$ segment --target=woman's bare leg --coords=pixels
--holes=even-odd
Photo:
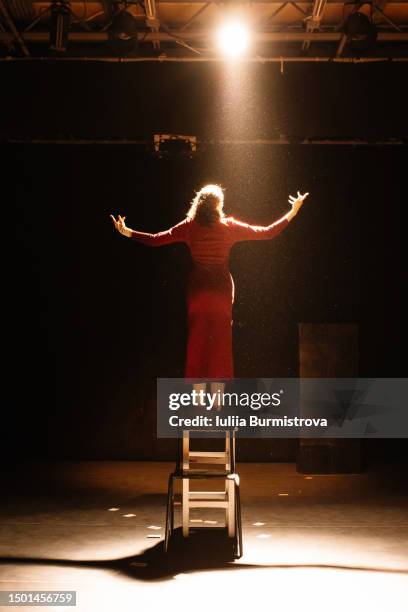
[[[206,383],[196,383],[194,384],[193,385],[193,390],[197,392],[198,393],[200,393],[200,391],[206,392]],[[205,398],[203,398],[203,401],[200,401],[200,398],[198,398],[199,405],[203,406],[204,408],[205,404]]]
[[[214,405],[214,410],[218,410],[217,411],[221,410],[222,404],[222,395],[224,392],[225,387],[225,383],[217,382],[211,382],[210,385],[210,390],[211,394],[216,394]]]

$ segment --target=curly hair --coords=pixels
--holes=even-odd
[[[190,208],[187,214],[187,218],[196,220],[199,224],[209,226],[213,224],[218,220],[224,218],[224,213],[223,209],[224,201],[224,194],[223,190],[219,185],[213,184],[208,184],[201,188],[196,194],[191,203]]]

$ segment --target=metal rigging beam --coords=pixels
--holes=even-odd
[[[155,0],[144,0],[144,4],[146,15],[146,25],[150,28],[153,35],[152,41],[153,43],[153,47],[158,50],[160,49],[160,41],[157,35],[159,32],[160,26],[160,22],[158,18],[156,4]]]
[[[14,39],[17,41],[23,53],[27,57],[31,56],[30,55],[29,51],[20,33],[17,29],[11,17],[8,12],[7,8],[3,0],[0,0],[0,11],[7,25],[13,34]]]
[[[198,16],[202,13],[212,4],[212,0],[208,2],[196,11],[180,29],[180,31],[184,31],[193,21],[195,21]]]
[[[379,0],[379,3],[373,3],[374,14],[373,19],[374,23],[384,20],[395,29],[398,31],[402,31],[400,27],[390,18],[386,15],[384,11],[387,0]]]
[[[306,23],[306,32],[312,32],[320,29],[320,26],[327,0],[314,0],[312,14],[307,18]],[[303,50],[307,50],[310,46],[310,40],[305,40],[302,45]]]
[[[329,31],[317,32],[308,32],[281,31],[279,32],[259,32],[254,34],[254,40],[257,42],[269,43],[267,42],[301,42],[304,40],[308,40],[312,42],[338,42],[342,36],[342,32]],[[156,37],[159,41],[166,42],[174,41],[176,37],[184,42],[191,41],[205,42],[211,36],[211,32],[206,29],[187,32],[181,32],[178,30],[169,30],[169,32],[147,33],[144,40],[149,41],[153,41]],[[96,32],[84,31],[69,31],[69,40],[73,42],[103,42],[108,40],[109,36],[107,32],[103,31]],[[21,33],[20,38],[24,41],[36,43],[49,41],[49,31],[28,31]],[[378,41],[398,42],[408,41],[408,32],[385,32],[379,31],[377,38]],[[12,33],[8,32],[0,32],[0,41],[4,41],[8,42],[16,36]]]

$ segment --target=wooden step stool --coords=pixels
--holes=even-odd
[[[225,437],[225,445],[223,451],[191,451],[190,446],[190,431],[183,431],[182,448],[182,454],[179,450],[175,471],[169,477],[167,504],[165,548],[167,552],[171,535],[174,529],[174,480],[179,478],[182,482],[182,531],[184,537],[188,537],[190,532],[190,508],[225,508],[225,525],[228,537],[234,539],[234,555],[237,559],[242,556],[242,534],[239,487],[239,477],[235,470],[235,430],[221,430]],[[224,491],[190,491],[190,480],[213,480],[218,479],[224,480]]]

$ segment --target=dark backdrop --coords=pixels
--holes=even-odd
[[[208,145],[192,159],[181,157],[158,160],[139,146],[78,146],[10,144],[11,139],[73,137],[119,137],[146,138],[159,131],[196,134],[203,138],[226,137],[273,138],[282,133],[295,140],[304,137],[407,137],[403,113],[406,102],[400,85],[405,70],[398,66],[290,66],[282,77],[275,66],[253,66],[247,75],[242,101],[226,101],[228,114],[220,103],[224,75],[220,66],[129,66],[72,65],[62,64],[2,65],[3,83],[13,85],[3,103],[7,109],[2,115],[2,184],[5,203],[11,202],[17,230],[15,283],[12,287],[17,378],[13,404],[4,405],[3,446],[9,456],[72,458],[155,459],[174,457],[174,442],[155,439],[155,377],[183,375],[186,337],[184,291],[190,261],[183,244],[150,250],[115,233],[108,214],[125,213],[130,227],[156,232],[182,219],[194,189],[211,180],[226,187],[226,211],[254,223],[269,223],[287,210],[287,195],[301,189],[312,194],[296,220],[275,240],[234,246],[230,266],[235,280],[234,337],[237,376],[297,376],[297,326],[299,322],[357,322],[360,330],[360,376],[405,377],[402,289],[405,273],[405,233],[402,217],[405,200],[406,148],[399,146]],[[297,442],[268,440],[260,444],[240,441],[241,459],[294,460]],[[371,445],[371,455],[383,458],[400,445],[396,441]]]

